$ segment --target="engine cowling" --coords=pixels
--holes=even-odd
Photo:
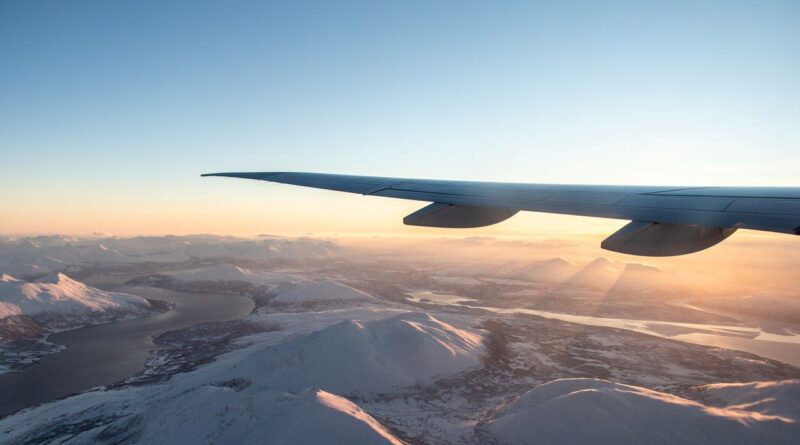
[[[403,220],[404,224],[418,226],[450,228],[471,228],[492,225],[503,221],[515,215],[519,210],[499,208],[454,205],[445,203],[433,203],[407,216]]]
[[[601,242],[601,247],[607,250],[633,255],[648,256],[673,256],[693,253],[710,247],[719,243],[735,232],[738,228],[732,227],[718,227],[698,225],[685,225],[651,222],[633,221]]]

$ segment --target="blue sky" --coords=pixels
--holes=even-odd
[[[357,205],[351,198],[320,192],[197,178],[200,172],[234,170],[280,170],[530,182],[584,183],[797,185],[800,154],[800,3],[791,1],[557,2],[115,2],[1,1],[0,6],[0,181],[0,205],[12,211],[0,226],[0,232],[109,230],[135,233],[124,221],[169,210],[177,215],[144,224],[143,232],[252,230],[238,223],[254,207],[293,208],[293,219],[315,218],[312,204],[331,199],[330,206]],[[231,220],[208,227],[184,222],[207,219],[212,210],[231,213]],[[294,223],[273,218],[275,231],[287,231]]]

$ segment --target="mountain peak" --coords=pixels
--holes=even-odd
[[[403,313],[392,317],[368,321],[345,320],[309,334],[294,338],[277,346],[265,350],[263,358],[258,360],[259,372],[264,374],[262,384],[296,391],[313,385],[332,392],[374,391],[429,382],[436,377],[462,371],[479,365],[483,350],[482,339],[479,334],[457,328],[424,313]]]
[[[625,272],[649,272],[660,273],[661,271],[659,268],[639,263],[628,263],[625,267]]]
[[[14,277],[8,274],[3,273],[0,277],[0,281],[3,282],[17,282],[22,280],[17,279]]]
[[[546,263],[564,265],[572,265],[571,263],[564,259],[559,257],[555,257],[544,261]]]
[[[782,417],[758,411],[773,409],[784,414],[794,412],[782,406],[743,404],[721,402],[718,406],[709,406],[673,395],[644,388],[597,379],[574,378],[556,380],[540,385],[525,393],[502,409],[497,418],[488,423],[488,429],[499,442],[512,442],[519,437],[534,437],[545,443],[595,443],[598,437],[609,443],[633,443],[658,442],[681,444],[712,443],[785,443],[775,440],[774,428],[795,422],[790,416]],[[738,397],[744,401],[759,400],[765,397],[752,391],[743,391],[748,397]],[[681,435],[675,435],[674,425],[681,425]],[[659,422],[654,422],[652,416],[654,412],[659,413]]]
[[[96,314],[107,311],[137,313],[150,306],[147,300],[137,296],[113,292],[106,292],[89,286],[73,279],[62,273],[52,273],[32,282],[28,282],[16,279],[3,273],[0,292],[0,318],[12,315],[31,315],[45,313],[74,316],[76,317],[92,313]]]
[[[612,263],[611,261],[604,257],[599,257],[589,263],[588,262],[588,266],[600,266],[611,265]]]
[[[46,275],[34,281],[37,283],[54,284],[81,284],[74,280],[65,274],[61,272],[55,272]]]

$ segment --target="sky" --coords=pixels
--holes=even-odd
[[[798,185],[800,121],[800,1],[565,1],[535,2],[439,1],[131,2],[0,1],[0,234],[105,232],[119,235],[207,233],[233,234],[372,233],[437,234],[443,230],[403,227],[402,217],[425,204],[241,180],[199,177],[200,173],[218,171],[303,171],[427,178],[552,183],[696,185]],[[474,233],[504,234],[553,233],[566,230],[609,231],[625,222],[527,213]]]

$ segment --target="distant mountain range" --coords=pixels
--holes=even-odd
[[[120,238],[79,238],[57,235],[20,238],[0,237],[0,272],[18,276],[39,276],[52,272],[68,272],[84,266],[147,263],[182,263],[196,260],[229,258],[239,260],[298,259],[303,258],[325,258],[341,250],[339,246],[329,241],[306,238],[289,239],[281,238],[260,238],[252,239],[206,235]]]
[[[555,287],[584,289],[604,294],[610,297],[641,298],[670,296],[679,293],[683,295],[694,291],[685,278],[672,272],[666,272],[652,266],[638,263],[623,263],[613,262],[603,257],[599,257],[580,267],[560,258],[522,263],[514,261],[500,264],[482,264],[450,269],[445,273],[456,276],[463,274],[467,277],[488,277],[514,279],[534,283],[540,283]]]

